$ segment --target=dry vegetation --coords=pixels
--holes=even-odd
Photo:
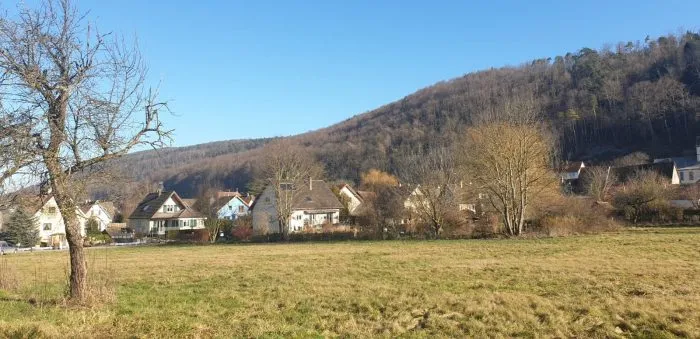
[[[127,337],[336,336],[357,337],[402,335],[412,337],[513,336],[604,337],[627,336],[658,337],[693,336],[700,332],[700,228],[625,231],[603,235],[545,239],[414,242],[364,242],[234,246],[152,247],[89,250],[88,255],[92,285],[104,289],[98,295],[108,300],[93,307],[76,307],[62,302],[68,260],[66,252],[32,253],[0,257],[0,267],[21,281],[0,292],[0,337]]]

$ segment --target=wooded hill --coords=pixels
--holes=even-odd
[[[520,110],[539,111],[544,122],[549,125],[559,142],[560,160],[605,160],[634,151],[645,151],[653,156],[676,155],[693,148],[697,129],[697,115],[700,110],[700,33],[689,32],[678,36],[670,35],[655,39],[623,43],[597,50],[586,48],[554,58],[538,59],[516,67],[505,67],[472,73],[422,89],[400,100],[326,128],[292,137],[293,141],[305,147],[323,162],[329,179],[341,179],[357,182],[361,173],[371,168],[394,172],[397,161],[403,154],[439,143],[448,143],[464,133],[464,128],[485,118]],[[193,196],[204,186],[245,189],[253,174],[254,162],[270,139],[223,141],[187,147],[134,153],[116,163],[128,176],[140,182],[164,181],[167,189],[175,189],[184,196]]]

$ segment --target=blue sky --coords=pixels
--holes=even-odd
[[[519,64],[535,58],[555,56],[584,47],[599,48],[608,43],[642,39],[677,32],[680,28],[697,30],[699,26],[700,1],[367,1],[208,1],[78,0],[80,10],[90,10],[90,20],[104,31],[109,30],[128,35],[136,34],[150,70],[150,81],[156,85],[160,80],[162,98],[169,100],[175,115],[166,118],[168,126],[176,129],[175,145],[180,146],[218,140],[289,135],[324,127],[399,99],[423,87],[481,69]]]

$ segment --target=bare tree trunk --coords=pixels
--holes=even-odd
[[[83,241],[80,224],[76,212],[76,207],[71,197],[67,194],[63,174],[60,172],[54,177],[59,179],[53,181],[52,188],[56,202],[65,225],[66,237],[69,246],[70,266],[70,276],[69,285],[70,297],[74,300],[81,302],[85,300],[87,287],[87,268],[84,254]],[[50,164],[49,171],[56,168],[61,169]]]

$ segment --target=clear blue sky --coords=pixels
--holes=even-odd
[[[584,47],[599,48],[608,43],[642,39],[676,32],[681,28],[697,30],[699,26],[700,1],[409,1],[210,1],[78,0],[79,9],[90,10],[90,17],[101,29],[136,35],[149,66],[152,84],[161,81],[162,98],[170,100],[175,116],[166,118],[169,126],[176,129],[175,146],[229,139],[291,135],[327,126],[401,98],[423,87],[476,70],[518,64],[535,58],[555,56]]]

